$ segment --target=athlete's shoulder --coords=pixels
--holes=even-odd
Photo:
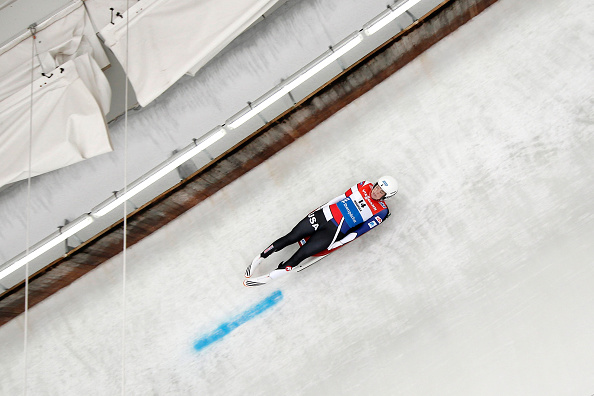
[[[353,193],[357,192],[361,193],[365,190],[369,190],[373,187],[373,183],[365,180],[356,184],[352,187],[346,192],[346,196],[348,197]]]
[[[348,197],[352,194],[356,192],[359,192],[365,187],[366,183],[367,182],[363,181],[357,183],[347,190],[346,195]]]
[[[362,181],[357,184],[358,189],[359,188],[361,188],[368,185],[374,186],[372,185],[375,183],[365,180]]]

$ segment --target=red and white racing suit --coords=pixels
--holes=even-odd
[[[348,243],[381,223],[389,215],[389,209],[383,200],[376,200],[371,197],[371,191],[374,185],[371,182],[363,181],[352,187],[342,195],[334,199],[322,207],[323,212],[327,220],[332,221],[337,227],[340,226],[340,231],[346,236],[338,241],[343,244]]]
[[[308,241],[286,262],[279,265],[279,269],[284,268],[288,270],[297,265],[306,258],[328,249],[334,249],[355,239],[383,222],[389,214],[389,209],[383,200],[376,200],[370,197],[374,184],[367,181],[362,181],[349,189],[343,194],[335,198],[311,213],[297,224],[288,234],[280,238],[262,252],[261,256],[265,258],[274,252],[278,251],[291,244],[296,243],[304,238],[309,237]]]

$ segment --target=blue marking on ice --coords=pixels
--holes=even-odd
[[[194,345],[194,349],[200,351],[215,342],[221,339],[239,326],[261,314],[281,301],[283,298],[282,292],[277,290],[268,297],[250,308],[230,321],[222,324],[214,331],[203,336]]]

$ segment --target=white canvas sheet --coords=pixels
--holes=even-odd
[[[104,116],[109,110],[111,91],[107,80],[97,64],[87,53],[75,59],[67,62],[57,69],[52,70],[53,74],[51,78],[42,77],[36,80],[33,87],[33,98],[31,104],[31,89],[28,85],[0,103],[0,116],[3,126],[0,130],[0,186],[23,179],[28,177],[29,163],[29,142],[31,107],[33,124],[32,135],[32,156],[31,175],[34,176],[63,167],[112,150],[108,135]]]
[[[264,12],[275,4],[278,0],[141,0],[128,10],[129,41],[128,50],[128,76],[135,91],[140,105],[145,106],[166,90],[188,71],[194,72],[215,56],[221,49],[242,32]],[[105,41],[105,45],[112,50],[122,65],[126,65],[126,17],[118,18],[114,25],[109,24],[100,32]]]
[[[138,1],[120,0],[85,0],[85,5],[87,10],[90,15],[90,18],[97,32],[101,31],[105,27],[113,21],[116,22],[120,19],[122,19],[128,7],[133,5]],[[121,17],[116,14],[120,13]]]
[[[111,89],[101,69],[109,65],[109,61],[81,1],[76,1],[37,26],[34,41],[28,32],[0,48],[0,123],[3,127],[0,133],[0,154],[3,162],[0,168],[0,186],[28,177],[29,109],[31,105],[31,78],[35,79],[33,99],[33,152],[32,177],[111,150],[104,118],[109,110],[111,94]]]
[[[109,61],[101,44],[94,31],[82,2],[78,1],[37,26],[35,45],[35,57],[33,61],[34,73],[35,78],[40,77],[42,72],[48,73],[58,66],[87,52],[101,68],[108,66]],[[28,32],[0,48],[0,100],[4,100],[24,87],[30,84],[31,78],[32,50],[32,41]]]

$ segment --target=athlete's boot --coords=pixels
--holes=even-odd
[[[290,272],[292,268],[290,267],[285,267],[287,268],[277,269],[266,275],[265,275],[251,279],[247,279],[243,282],[245,286],[251,287],[264,285],[283,276],[284,276]]]
[[[247,268],[245,274],[245,278],[250,278],[253,273],[254,273],[256,269],[264,259],[261,255],[258,255]]]
[[[271,281],[272,280],[268,274],[266,275],[265,275],[254,278],[247,279],[243,282],[244,286],[251,287],[264,285]]]
[[[291,267],[287,267],[285,268],[277,269],[273,271],[268,275],[271,279],[271,280],[275,280],[288,274],[292,269]]]

